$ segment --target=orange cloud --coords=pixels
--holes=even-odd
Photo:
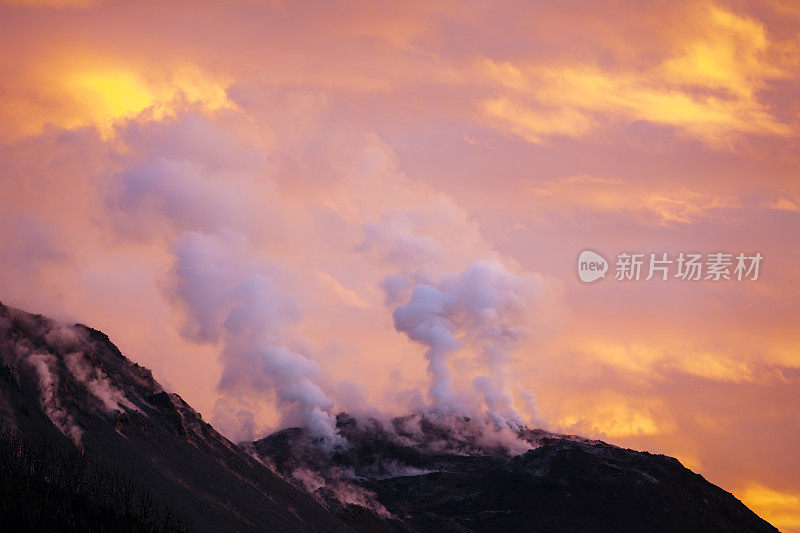
[[[618,214],[628,212],[643,215],[645,219],[653,221],[656,225],[669,226],[694,223],[698,220],[714,217],[716,211],[721,209],[743,207],[742,202],[732,195],[710,194],[679,188],[655,190],[647,186],[633,186],[618,179],[584,175],[579,175],[550,181],[533,183],[529,189],[533,196],[533,202],[544,209],[562,208],[581,209]]]
[[[484,100],[483,112],[493,127],[540,145],[553,136],[582,137],[602,126],[640,121],[672,127],[715,146],[726,146],[734,134],[753,134],[777,136],[794,135],[793,127],[773,116],[767,104],[759,98],[759,91],[772,81],[786,79],[798,62],[783,50],[789,43],[772,43],[760,22],[711,5],[702,11],[707,25],[701,35],[690,37],[663,61],[633,70],[628,67],[604,67],[589,63],[542,64],[526,61],[508,62],[484,58],[477,64],[477,72],[502,95]]]
[[[651,436],[674,432],[677,428],[675,420],[670,416],[661,402],[654,400],[650,401],[643,399],[633,402],[621,395],[607,392],[599,393],[583,399],[571,399],[562,405],[560,414],[554,417],[551,422],[556,429],[562,432],[606,438],[622,438],[636,436]]]
[[[779,44],[770,42],[764,25],[759,21],[738,15],[715,6],[710,5],[707,12],[712,33],[690,41],[678,55],[665,61],[661,66],[664,78],[684,85],[720,89],[749,98],[770,79],[784,79],[790,76],[772,54],[778,54]]]
[[[753,483],[746,487],[738,494],[742,501],[762,517],[781,530],[788,533],[800,531],[800,494],[792,492],[776,490],[757,483]]]
[[[649,343],[626,343],[584,340],[577,342],[576,350],[586,355],[589,359],[620,370],[645,375],[650,379],[677,372],[714,381],[732,383],[754,383],[765,384],[786,381],[779,367],[788,368],[797,368],[798,362],[786,356],[787,350],[779,346],[773,347],[766,347],[756,352],[738,352],[708,349],[701,346],[654,341]]]
[[[320,270],[316,270],[315,273],[316,280],[320,288],[328,292],[332,298],[341,304],[358,307],[369,307],[368,303],[354,291],[342,285],[340,281],[327,272]]]
[[[134,64],[127,65],[123,62],[80,57],[70,54],[63,54],[35,65],[22,81],[9,90],[0,109],[3,127],[0,131],[0,137],[15,139],[40,133],[47,124],[68,129],[85,126],[95,126],[105,139],[112,138],[115,124],[141,115],[144,120],[162,120],[168,117],[174,117],[179,110],[187,106],[198,106],[210,111],[233,107],[225,92],[229,83],[195,67],[187,66],[161,69],[152,74]]]

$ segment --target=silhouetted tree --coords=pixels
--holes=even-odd
[[[0,419],[0,528],[4,531],[47,531],[180,532],[189,530],[189,523],[179,512],[158,503],[152,493],[132,477],[116,471],[113,466],[78,449],[65,439],[57,439],[38,436],[23,439]]]

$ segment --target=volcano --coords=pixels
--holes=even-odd
[[[215,430],[177,394],[164,390],[149,370],[126,359],[104,333],[82,325],[68,326],[0,304],[0,418],[2,422],[2,494],[0,518],[4,531],[146,531],[341,531],[349,529],[310,496],[289,484]]]
[[[335,445],[312,438],[304,428],[287,428],[254,442],[234,444],[218,432],[177,394],[164,390],[149,370],[127,359],[104,333],[83,325],[67,325],[0,304],[0,521],[5,531],[514,531],[777,531],[730,494],[682,466],[677,459],[618,447],[600,441],[525,428],[499,429],[478,420],[440,413],[420,413],[389,419],[336,415],[336,425],[344,443]]]
[[[246,446],[285,477],[312,494],[331,511],[343,518],[353,514],[354,506],[368,507],[390,528],[400,523],[413,531],[777,531],[729,493],[681,465],[675,458],[622,448],[600,441],[524,428],[515,430],[513,436],[472,419],[438,414],[419,414],[382,421],[371,418],[359,420],[344,413],[337,415],[338,430],[350,446],[328,451],[299,428],[286,429]]]

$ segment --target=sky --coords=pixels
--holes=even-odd
[[[330,431],[333,412],[396,415],[427,408],[484,415],[499,423],[534,425],[673,456],[727,490],[784,531],[800,531],[800,246],[800,33],[800,7],[791,0],[708,2],[292,2],[248,0],[225,2],[3,1],[0,10],[0,299],[5,304],[102,329],[133,360],[144,365],[232,439],[256,438],[285,425],[303,424],[322,435]],[[758,279],[705,280],[646,278],[650,254],[675,260],[680,253],[762,255]],[[577,275],[577,257],[588,248],[608,259],[606,278],[584,284]],[[614,279],[619,253],[645,253],[641,280]]]

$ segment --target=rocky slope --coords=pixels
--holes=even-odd
[[[68,326],[0,304],[0,412],[4,446],[17,452],[4,454],[2,465],[8,482],[18,488],[2,491],[3,526],[29,530],[56,530],[85,529],[78,523],[47,523],[47,509],[55,503],[65,506],[64,517],[77,504],[90,510],[76,514],[80,520],[138,528],[139,522],[118,522],[134,512],[120,507],[153,507],[161,517],[180,515],[193,531],[342,531],[350,529],[308,495],[290,485],[217,432],[177,394],[166,392],[154,379],[150,371],[126,359],[103,333],[81,325]],[[92,466],[79,468],[80,482],[53,484],[53,462],[91,462]],[[23,514],[14,500],[24,488],[42,507]],[[120,494],[109,500],[105,495],[109,489]],[[24,457],[9,464],[13,455]],[[117,526],[97,529],[118,530]],[[28,468],[30,462],[40,466]]]
[[[340,513],[351,503],[362,503],[386,522],[388,516],[411,530],[428,531],[777,531],[734,497],[681,465],[675,458],[620,448],[603,442],[524,429],[512,435],[464,418],[415,415],[382,422],[373,419],[357,420],[345,414],[338,415],[338,429],[351,445],[346,449],[327,451],[314,444],[302,429],[287,429],[251,444],[251,449],[285,476],[313,494],[334,512]],[[529,450],[518,454],[521,443]]]
[[[5,531],[536,531],[776,531],[728,493],[688,470],[671,457],[624,449],[598,441],[528,429],[498,431],[480,421],[428,413],[386,420],[337,415],[337,427],[347,444],[331,447],[311,439],[303,429],[289,428],[258,441],[237,446],[222,436],[179,396],[164,390],[147,369],[129,361],[103,333],[82,325],[68,326],[0,304],[0,523]]]

